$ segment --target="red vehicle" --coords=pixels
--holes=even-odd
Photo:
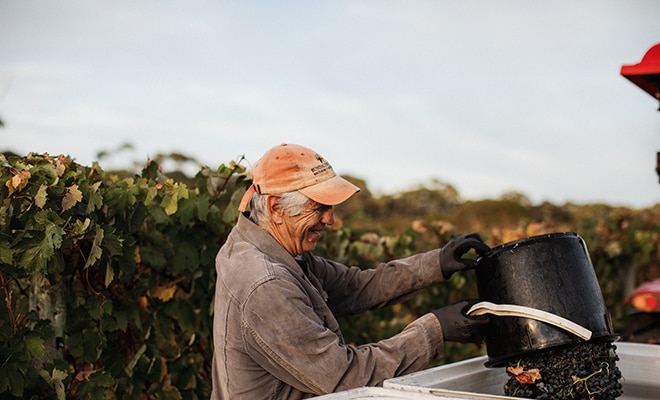
[[[633,311],[627,316],[627,331],[623,339],[629,341],[660,344],[660,278],[649,282],[645,283],[633,290],[623,303],[633,305]],[[620,74],[660,102],[660,43],[650,47],[639,63],[632,65],[623,65]],[[660,151],[657,155],[656,172],[660,178]]]
[[[649,282],[645,283],[636,288],[625,300],[624,304],[632,304],[634,310],[627,316],[627,331],[623,339],[627,341],[660,344],[660,278]]]

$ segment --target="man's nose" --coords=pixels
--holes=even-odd
[[[324,211],[322,215],[321,222],[327,225],[332,225],[334,222],[334,211],[332,207],[331,207]]]

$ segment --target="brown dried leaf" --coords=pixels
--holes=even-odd
[[[62,177],[70,163],[70,159],[69,161],[64,155],[59,155],[55,163],[56,163],[56,170],[58,177]]]
[[[412,228],[415,232],[420,233],[426,233],[428,230],[424,224],[425,223],[421,220],[414,220],[412,223]]]
[[[152,290],[152,295],[157,298],[164,302],[170,301],[174,296],[175,292],[177,288],[176,284],[169,284],[167,285],[159,286]]]
[[[134,259],[137,264],[139,264],[141,263],[141,259],[140,248],[141,247],[137,246],[134,249]]]
[[[511,366],[508,366],[506,370],[508,372],[516,376],[520,374],[524,371],[524,367],[522,366],[515,367]]]
[[[539,369],[533,368],[525,371],[523,366],[514,367],[510,366],[507,368],[507,372],[513,374],[515,378],[519,383],[524,384],[534,384],[538,380],[542,379]]]
[[[13,173],[13,177],[6,182],[5,185],[9,190],[9,195],[15,192],[19,192],[20,191],[27,186],[29,180],[32,174],[28,171],[17,171]]]

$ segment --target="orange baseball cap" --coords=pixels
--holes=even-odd
[[[342,203],[361,189],[336,174],[327,160],[311,149],[296,144],[281,144],[270,149],[255,163],[251,171],[253,182],[244,195],[239,206],[239,211],[244,212],[253,193],[268,194],[280,194],[297,190],[316,202],[326,205],[336,205]]]

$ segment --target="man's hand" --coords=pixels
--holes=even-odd
[[[447,279],[455,272],[470,269],[474,269],[477,265],[476,260],[462,257],[473,248],[480,257],[485,254],[490,248],[481,238],[478,233],[471,233],[456,237],[449,241],[440,251],[440,266],[444,278]]]
[[[483,342],[484,335],[483,331],[491,319],[486,315],[472,317],[465,314],[478,300],[463,300],[461,302],[438,309],[432,312],[437,318],[442,326],[443,336],[445,341],[465,343],[474,343],[479,344]]]

